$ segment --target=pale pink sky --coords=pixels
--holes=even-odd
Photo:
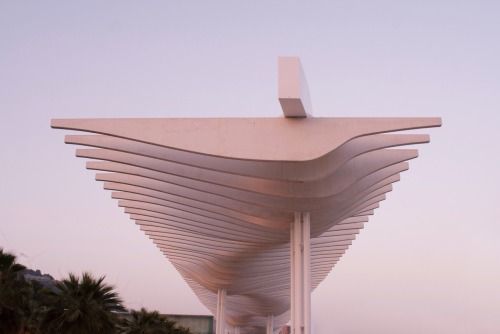
[[[0,245],[18,255],[20,262],[58,278],[85,270],[108,277],[108,282],[115,284],[129,307],[136,308],[143,306],[170,313],[208,313],[159,251],[128,218],[74,154],[75,148],[64,144],[64,132],[50,129],[51,118],[134,117],[263,117],[281,115],[277,94],[277,56],[300,56],[307,77],[315,116],[443,116],[443,128],[430,130],[431,144],[420,146],[420,157],[414,161],[332,273],[313,294],[313,333],[429,334],[500,334],[500,177],[500,132],[500,2],[496,1],[326,1],[311,3],[295,1],[252,2],[218,1],[181,2],[177,1],[48,1],[40,2],[0,1],[0,175]]]

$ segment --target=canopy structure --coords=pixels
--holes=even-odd
[[[355,238],[403,171],[408,170],[408,160],[418,157],[418,150],[398,147],[429,142],[429,135],[392,132],[441,126],[441,118],[311,118],[300,64],[296,58],[285,58],[280,63],[280,101],[286,118],[181,119],[54,119],[51,124],[53,128],[81,131],[89,133],[85,135],[66,135],[66,143],[88,147],[77,149],[77,156],[88,159],[87,168],[99,171],[96,177],[147,235],[169,259],[198,297],[216,316],[217,333],[274,333],[291,319],[292,333],[310,334],[310,294],[325,278]],[[288,74],[286,81],[288,88],[283,88],[282,69]]]

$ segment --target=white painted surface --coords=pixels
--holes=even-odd
[[[407,161],[418,156],[418,150],[392,147],[429,142],[429,136],[417,134],[389,134],[394,131],[441,126],[440,118],[305,118],[292,120],[285,118],[262,118],[258,119],[125,119],[53,120],[52,127],[93,133],[66,137],[66,142],[92,148],[77,149],[77,156],[88,159],[87,168],[100,171],[96,177],[125,210],[170,261],[206,307],[216,314],[219,332],[239,327],[242,334],[266,330],[269,315],[273,315],[273,331],[291,320],[295,334],[311,334],[311,292],[324,280],[373,212],[399,179],[399,174],[408,169]],[[269,145],[270,138],[284,138],[283,145]],[[290,246],[290,223],[294,221],[293,238]],[[311,133],[306,147],[301,136]]]
[[[300,61],[299,57],[278,57],[278,99],[282,108],[285,117],[292,118],[302,118],[312,116],[312,110],[310,94],[305,74]]]

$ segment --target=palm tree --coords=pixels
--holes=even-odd
[[[178,326],[176,327],[175,328],[175,334],[192,334],[189,328],[187,327],[182,326]]]
[[[0,334],[5,334],[18,333],[22,328],[23,312],[22,314],[23,303],[25,300],[24,296],[28,285],[20,272],[26,267],[16,262],[16,257],[14,254],[6,252],[0,246]]]
[[[48,303],[48,308],[43,326],[43,331],[48,333],[61,334],[86,334],[90,333],[101,334],[114,334],[117,321],[116,311],[124,311],[121,300],[115,291],[113,286],[103,283],[105,276],[96,279],[90,273],[84,272],[81,279],[73,274],[69,274],[69,278],[65,279],[60,282],[56,283],[56,291],[49,292]]]
[[[121,333],[126,334],[190,334],[189,328],[181,327],[176,327],[176,322],[168,319],[166,316],[162,315],[157,311],[149,311],[142,307],[141,310],[131,310],[130,316],[124,319],[120,327]]]

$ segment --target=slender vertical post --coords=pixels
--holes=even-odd
[[[226,321],[225,317],[226,299],[226,289],[220,288],[218,290],[217,306],[216,325],[216,334],[225,334]]]
[[[266,334],[273,334],[274,324],[274,320],[273,315],[268,315],[267,318],[266,330]]]
[[[310,262],[310,214],[296,212],[294,221],[291,225],[291,283],[291,334],[311,334],[311,327],[310,323],[311,315],[311,301],[310,297],[311,293]]]
[[[295,212],[294,222],[291,223],[290,234],[290,256],[291,278],[291,299],[291,334],[296,334],[295,329],[297,325],[296,314],[296,307],[301,302],[297,300],[298,296],[297,291],[296,274],[295,276],[296,268],[296,238],[295,233],[296,227],[300,222],[300,216],[301,216],[299,212]]]
[[[234,334],[240,334],[240,327],[238,326],[236,326],[234,330]]]
[[[303,290],[302,288],[303,296],[302,300],[304,307],[303,311],[304,329],[305,334],[311,334],[311,274],[310,265],[311,261],[310,252],[310,214],[311,213],[307,212],[302,214],[302,237],[303,245],[302,249],[303,265]]]

